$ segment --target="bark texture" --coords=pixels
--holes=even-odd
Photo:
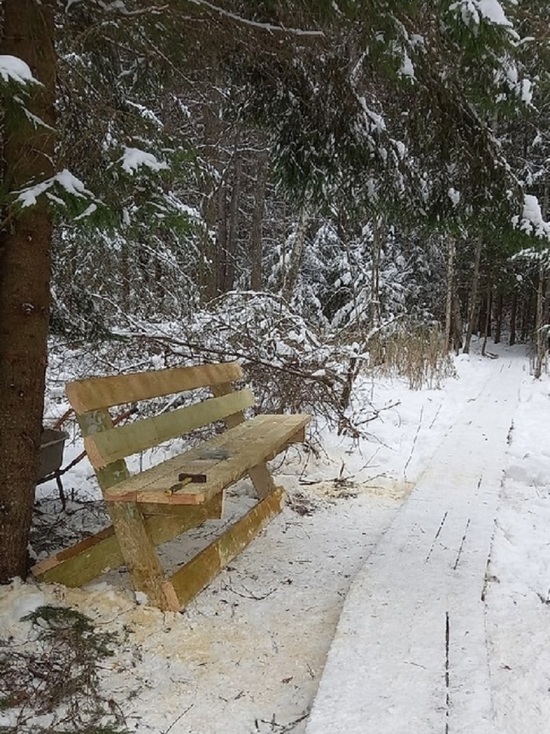
[[[292,299],[298,280],[302,263],[308,227],[311,220],[311,216],[308,207],[304,204],[300,215],[300,219],[293,240],[288,264],[285,268],[281,293],[283,298],[290,304]]]
[[[480,271],[480,265],[482,246],[482,241],[479,237],[476,241],[474,255],[474,267],[472,277],[472,282],[471,286],[467,328],[464,342],[463,353],[467,355],[470,351],[471,340],[475,325],[478,306],[478,298]]]
[[[250,286],[252,291],[261,291],[263,283],[262,262],[262,230],[265,206],[267,180],[269,169],[267,151],[264,151],[259,158],[257,165],[257,175],[255,191],[254,207],[252,217],[250,240],[251,278]]]
[[[2,206],[2,226],[0,236],[0,584],[15,576],[25,576],[27,569],[27,548],[38,466],[43,407],[50,300],[51,216],[47,202],[39,199],[39,203],[18,212],[7,202]],[[41,84],[29,87],[28,109],[51,127],[32,125],[9,98],[5,105],[2,175],[3,191],[12,192],[48,178],[53,175],[56,59],[54,47],[54,0],[4,0],[2,36],[0,43],[0,53],[13,55],[25,61]]]

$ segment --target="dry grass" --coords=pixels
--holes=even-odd
[[[378,374],[385,376],[400,376],[408,380],[409,387],[414,390],[425,388],[439,388],[444,379],[455,376],[454,366],[451,356],[446,348],[444,336],[439,328],[426,326],[401,327],[386,335],[377,335],[370,343],[371,365]]]

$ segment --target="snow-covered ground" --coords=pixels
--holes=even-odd
[[[446,731],[456,734],[495,734],[485,623],[486,610],[484,599],[488,564],[510,426],[518,404],[519,387],[528,365],[520,354],[502,353],[474,398],[462,405],[408,498],[354,580],[344,605],[307,727],[307,734],[331,734],[336,731],[433,734]]]
[[[489,570],[489,581],[486,594],[488,642],[497,731],[506,734],[547,731],[550,718],[550,445],[548,440],[550,421],[550,381],[547,375],[538,382],[526,376],[520,388],[520,403],[513,422],[500,507],[498,514]]]
[[[338,437],[322,429],[323,449],[317,453],[292,450],[285,461],[273,462],[281,482],[289,491],[289,503],[281,515],[181,614],[164,613],[137,602],[124,572],[112,572],[84,590],[17,582],[0,589],[0,635],[23,647],[29,636],[31,624],[20,617],[42,604],[70,604],[91,617],[102,631],[118,632],[117,655],[104,664],[102,679],[105,691],[122,707],[129,731],[181,734],[245,734],[257,732],[304,732],[346,594],[352,582],[394,518],[464,406],[474,399],[500,361],[473,355],[456,358],[457,378],[448,378],[442,389],[411,392],[400,380],[364,380],[355,397],[355,417],[368,402],[381,410],[378,418],[367,425],[368,438]],[[492,694],[498,734],[519,734],[545,730],[550,713],[550,547],[548,535],[550,516],[550,450],[544,442],[550,416],[550,383],[547,377],[535,382],[525,369],[505,463],[505,478],[493,544],[485,604]],[[186,538],[167,544],[163,551],[166,566],[183,563],[192,546],[209,542],[215,526],[208,524]],[[81,462],[65,482],[66,490],[95,492],[90,469]],[[236,509],[250,502],[251,486],[243,481],[236,486],[229,503]],[[93,518],[69,501],[74,520],[92,530]],[[0,711],[0,725],[10,722],[13,710]],[[68,459],[81,449],[77,443],[67,448]],[[46,502],[41,511],[52,511]]]

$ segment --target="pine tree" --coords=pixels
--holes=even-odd
[[[10,72],[4,72],[4,95],[2,177],[4,188],[10,192],[10,199],[3,202],[0,236],[0,455],[0,583],[16,575],[25,576],[27,568],[26,551],[37,475],[47,354],[46,345],[49,319],[52,217],[48,201],[42,197],[33,205],[27,205],[21,194],[30,184],[50,179],[53,175],[56,59],[54,48],[54,3],[48,0],[39,4],[32,0],[6,0],[3,4],[3,22],[0,56],[9,68],[14,59],[25,64],[29,75],[33,70],[34,78],[21,84],[9,80]]]

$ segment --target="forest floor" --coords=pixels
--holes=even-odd
[[[518,734],[545,730],[550,716],[550,450],[545,436],[550,420],[550,379],[532,380],[524,349],[490,346],[491,357],[459,356],[455,362],[457,377],[446,379],[441,388],[410,391],[402,380],[364,378],[354,397],[356,414],[375,405],[379,415],[362,438],[342,437],[317,424],[322,449],[315,452],[294,449],[272,465],[290,497],[286,508],[246,550],[180,614],[162,613],[138,602],[124,572],[111,572],[82,590],[17,582],[0,589],[0,636],[19,649],[37,644],[30,622],[20,618],[45,604],[68,605],[88,615],[99,630],[117,634],[116,654],[101,663],[100,686],[129,731],[180,734],[316,733],[332,720],[322,704],[327,687],[340,696],[342,711],[357,712],[372,681],[372,666],[355,666],[353,696],[349,684],[351,659],[342,641],[349,630],[359,630],[373,600],[367,579],[393,532],[421,496],[429,470],[450,471],[440,463],[441,447],[458,427],[466,437],[469,424],[481,415],[486,436],[493,435],[500,448],[487,450],[483,442],[461,462],[466,468],[477,454],[490,470],[493,504],[481,513],[489,523],[483,530],[490,556],[480,620],[486,642],[487,683],[493,730],[499,734]],[[70,532],[91,532],[104,521],[90,467],[83,462],[63,479],[70,500],[62,513],[53,486],[42,486],[32,547],[42,556],[46,534],[50,551]],[[164,565],[175,567],[212,539],[216,525],[211,523],[163,547]],[[425,733],[442,730],[401,716],[399,722],[370,721],[371,731]],[[17,713],[20,725],[10,731],[39,731],[29,712],[0,706],[0,726],[14,726]],[[514,376],[502,396],[515,402],[507,417],[499,405],[499,379],[504,364],[514,364]],[[250,483],[242,481],[231,491],[229,504],[235,512],[252,503]],[[330,733],[365,734],[367,722],[344,718]],[[82,449],[76,437],[66,447],[65,464]],[[401,580],[404,600],[415,591],[413,579]],[[386,633],[388,643],[405,635],[398,621],[398,628]],[[441,506],[430,497],[431,516],[440,522]],[[470,733],[488,731],[469,719]],[[392,710],[392,700],[380,707],[382,717]],[[491,394],[490,408],[483,398]],[[430,610],[416,608],[418,616]]]

